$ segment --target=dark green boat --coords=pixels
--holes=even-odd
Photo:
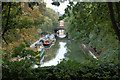
[[[44,57],[45,50],[44,45],[43,47],[38,49],[39,50],[41,50],[37,52],[40,52],[35,56],[38,57],[40,58],[34,62],[36,63],[34,64],[41,65],[39,64],[43,61]]]

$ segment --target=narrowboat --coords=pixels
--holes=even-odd
[[[35,61],[35,64],[40,65],[44,58],[45,49],[43,45],[42,48],[41,46],[38,50],[37,49],[38,53],[36,56],[36,57],[40,57]]]
[[[40,40],[46,48],[46,46],[49,47],[56,42],[56,39],[54,35],[52,33],[49,37],[49,34],[44,37],[40,39]]]
[[[39,41],[37,41],[33,44],[30,46],[31,47],[26,49],[33,50],[34,52],[38,52],[37,53],[34,57],[33,55],[32,58],[36,59],[35,64],[40,64],[42,61],[44,56],[45,50],[44,45],[43,47],[43,43],[38,40]],[[34,63],[34,62],[33,61],[33,63]]]

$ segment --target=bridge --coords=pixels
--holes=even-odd
[[[64,26],[64,21],[60,21],[60,26],[58,26],[58,27],[54,29],[55,36],[58,38],[68,38],[68,33],[67,32],[65,33],[66,26]]]

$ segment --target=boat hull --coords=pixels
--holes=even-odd
[[[40,65],[43,60],[43,58],[45,54],[45,48],[43,47],[41,52],[40,50],[40,59],[34,62],[38,65]]]

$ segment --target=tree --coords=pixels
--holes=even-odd
[[[101,52],[105,54],[101,54],[101,61],[103,58],[106,60],[109,59],[107,60],[113,59],[113,55],[115,57],[117,56],[118,52],[118,45],[119,39],[116,37],[118,37],[118,33],[116,36],[116,32],[119,32],[119,26],[118,28],[119,23],[118,14],[119,12],[117,7],[116,9],[115,2],[113,6],[108,6],[108,3],[79,3],[78,1],[78,3],[71,6],[69,5],[65,10],[64,19],[67,26],[68,27],[67,30],[69,33],[70,38],[78,42],[83,43],[83,42],[89,45],[90,46],[92,46],[97,49],[98,52],[101,49],[99,48],[104,48],[104,50],[105,51]],[[109,10],[109,8],[112,9],[114,10]],[[113,25],[114,23],[114,27],[112,27]],[[109,15],[110,13],[111,17]],[[112,24],[111,22],[112,20]],[[115,26],[115,30],[114,28]],[[103,57],[107,57],[105,58]],[[116,59],[118,58],[114,58]]]
[[[108,2],[109,12],[110,10],[110,16],[113,27],[113,28],[115,32],[118,37],[118,38],[120,42],[120,30],[117,25],[115,20],[114,9],[113,11],[113,6],[112,2]],[[119,10],[118,4],[116,3],[117,10]],[[118,18],[120,18],[120,15],[118,11]],[[118,22],[120,23],[119,20]]]
[[[37,6],[42,4],[43,3],[25,3],[26,4],[24,9],[23,5],[22,7],[22,4],[25,4],[20,2],[19,3],[15,2],[3,2],[2,5],[3,3],[2,8],[3,8],[2,13],[2,20],[3,18],[2,25],[2,30],[3,28],[2,33],[2,37],[6,44],[8,45],[8,43],[5,38],[5,34],[11,29],[16,29],[16,28],[20,29],[25,28],[29,28],[33,25],[36,26],[41,25],[44,21],[42,17],[42,13],[41,15],[39,7],[38,9],[36,8]],[[30,7],[31,9],[31,7],[35,10],[31,10],[29,9],[28,11],[29,6],[26,5],[31,5]],[[35,16],[35,11],[37,11],[37,13]],[[43,5],[40,7],[43,8]],[[26,8],[28,9],[25,9]]]
[[[56,12],[49,8],[46,8],[46,9],[43,15],[44,15],[45,22],[43,23],[42,27],[41,27],[43,31],[47,31],[51,33],[53,32],[54,28],[58,27],[59,25],[58,18],[59,18]]]
[[[61,4],[58,2],[55,2],[51,3],[52,5],[59,6]]]

